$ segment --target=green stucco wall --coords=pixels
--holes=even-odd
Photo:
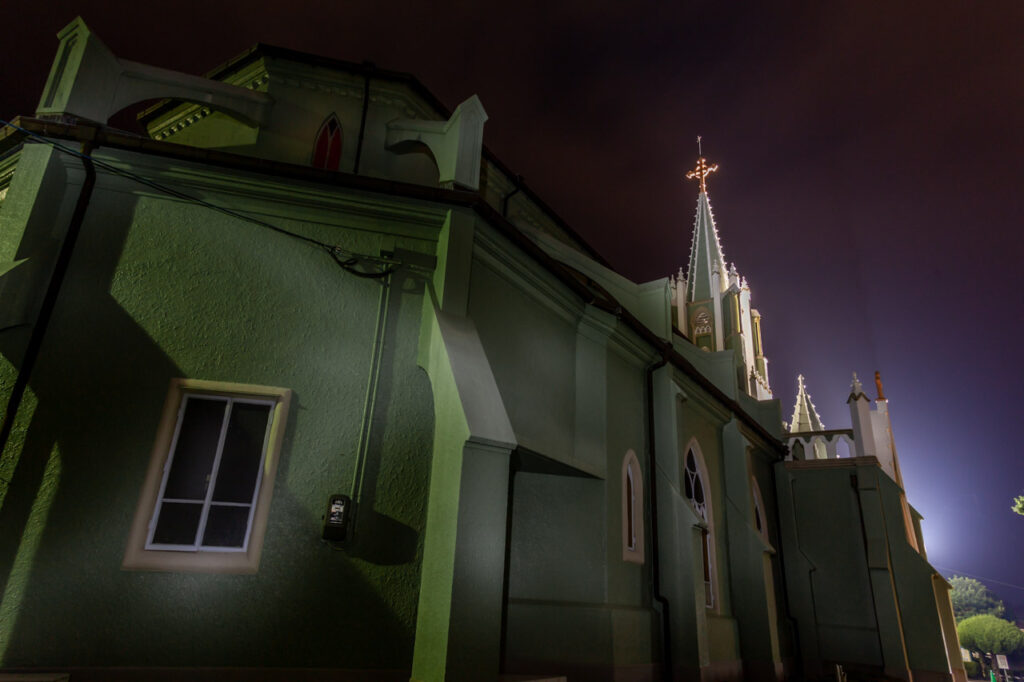
[[[194,205],[138,192],[124,182],[101,176],[30,385],[33,399],[23,402],[20,425],[4,454],[4,463],[19,461],[0,513],[0,558],[5,599],[0,606],[4,666],[258,666],[410,668],[433,430],[432,398],[427,376],[416,364],[423,286],[416,278],[396,273],[386,310],[381,308],[381,283],[349,276],[316,248]],[[119,568],[169,383],[175,377],[282,386],[294,391],[259,572],[254,575],[215,575],[125,571]],[[220,178],[241,193],[203,196],[255,212],[277,225],[369,255],[398,248],[432,253],[436,227],[425,223],[389,234],[387,219],[305,209],[304,220],[290,220],[287,205],[272,211],[247,189],[260,189],[259,178]],[[330,493],[349,493],[360,456],[363,480],[354,544],[337,552],[319,540],[320,518]],[[372,411],[366,408],[378,316],[388,318]],[[4,360],[4,395],[9,393],[13,365]],[[49,192],[41,203],[60,206],[61,195]]]

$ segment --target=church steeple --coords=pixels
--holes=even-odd
[[[798,375],[798,391],[790,426],[790,433],[824,431],[825,428],[810,397],[807,393],[803,375]]]
[[[700,157],[695,168],[687,173],[687,179],[699,179],[700,187],[692,236],[687,282],[687,302],[707,300],[723,290],[722,281],[727,275],[724,256],[715,224],[707,192],[706,183],[707,175],[718,170],[718,163],[708,167],[706,158]]]
[[[708,176],[718,170],[718,164],[709,164],[704,156],[700,155],[693,170],[686,174],[686,179],[697,179],[699,187],[687,272],[669,278],[673,311],[676,327],[696,347],[709,352],[732,351],[736,360],[735,372],[737,389],[759,400],[771,399],[772,395],[768,380],[767,363],[762,346],[760,314],[751,307],[751,292],[746,280],[736,269],[735,265],[727,266],[711,208],[707,188]]]
[[[687,301],[691,302],[710,299],[715,291],[722,292],[722,281],[727,274],[723,251],[719,239],[707,193],[702,190],[698,196],[696,214],[692,237],[687,279]]]
[[[686,281],[685,300],[679,309],[694,344],[707,351],[720,351],[726,348],[722,295],[728,287],[728,273],[707,194],[707,175],[718,170],[718,164],[709,166],[705,157],[701,156],[695,168],[686,174],[687,179],[696,179],[700,182]]]

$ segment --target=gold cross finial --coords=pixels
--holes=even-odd
[[[705,157],[701,156],[698,160],[695,169],[690,171],[686,175],[686,179],[698,178],[700,183],[700,191],[706,193],[706,178],[709,174],[718,170],[718,164],[709,166]]]

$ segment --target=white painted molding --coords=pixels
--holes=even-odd
[[[111,116],[130,105],[148,99],[171,98],[194,102],[226,113],[250,125],[261,125],[267,120],[272,101],[269,95],[222,82],[117,58],[97,36],[93,34],[79,16],[59,32],[60,46],[36,112],[38,116],[73,116],[104,124]]]
[[[473,190],[479,189],[479,182],[482,148],[483,129],[488,117],[478,97],[474,95],[459,105],[447,121],[438,121],[418,119],[399,119],[389,122],[386,143],[387,148],[398,153],[404,152],[412,143],[421,143],[427,146],[433,156],[439,172],[439,183],[443,186],[456,186]]]

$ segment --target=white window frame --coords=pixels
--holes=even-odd
[[[703,504],[698,504],[692,496],[688,498],[684,495],[699,522],[696,526],[703,536],[701,540],[700,565],[701,580],[704,584],[705,606],[708,610],[716,610],[718,581],[716,579],[716,554],[712,492],[704,455],[697,440],[693,437],[683,451],[682,470],[682,477],[689,476],[686,460],[690,453],[693,453],[696,476],[700,481],[704,499]]]
[[[283,388],[189,379],[172,379],[122,565],[124,569],[237,573],[255,573],[258,568],[276,472],[286,424],[291,391]],[[163,497],[172,458],[176,448],[185,403],[190,396],[223,399],[228,403],[195,542],[191,545],[153,544],[152,539],[155,528],[156,514]],[[199,545],[210,507],[221,503],[212,502],[231,406],[238,403],[271,405],[271,409],[243,547],[208,547]]]

